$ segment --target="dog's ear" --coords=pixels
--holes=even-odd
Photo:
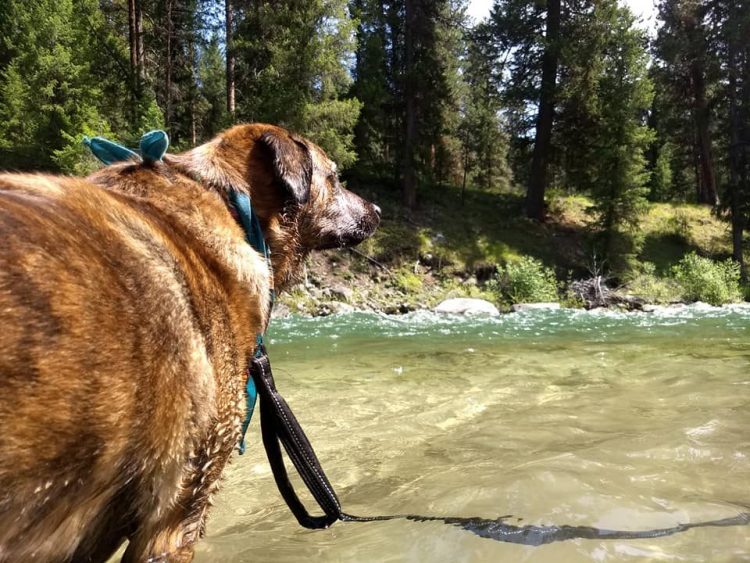
[[[290,196],[299,204],[305,204],[309,199],[312,180],[312,159],[309,148],[302,142],[287,134],[278,134],[270,131],[263,134],[259,140],[270,150],[273,157],[273,163],[276,179],[282,183],[289,192]]]

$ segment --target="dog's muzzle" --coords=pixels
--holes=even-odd
[[[340,215],[338,220],[325,232],[316,248],[321,249],[343,248],[355,246],[373,235],[380,223],[381,213],[380,207],[365,200],[349,192],[350,197]]]

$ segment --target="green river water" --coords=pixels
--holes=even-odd
[[[442,317],[427,313],[390,317],[362,313],[318,319],[292,318],[272,322],[269,348],[278,387],[302,423],[347,512],[358,514],[414,513],[428,515],[499,518],[512,525],[577,525],[622,530],[668,528],[678,524],[735,517],[750,508],[750,310],[685,308],[657,314],[591,313],[567,310],[506,315],[495,319]],[[198,546],[196,562],[299,562],[648,561],[750,561],[750,526],[705,527],[661,538],[630,540],[577,539],[535,547],[497,542],[439,522],[392,521],[368,523],[337,523],[328,530],[310,531],[300,528],[278,494],[261,444],[257,413],[248,436],[248,453],[233,457],[208,523],[208,535]]]

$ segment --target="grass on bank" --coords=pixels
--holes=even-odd
[[[414,214],[405,212],[396,189],[353,185],[353,189],[383,208],[383,222],[375,235],[358,248],[388,269],[375,271],[360,259],[328,271],[330,275],[353,288],[355,305],[366,300],[380,304],[398,301],[402,307],[431,307],[446,298],[467,296],[487,299],[503,307],[518,302],[559,300],[566,304],[576,304],[566,287],[572,280],[589,278],[597,267],[592,250],[590,199],[579,195],[552,194],[549,203],[549,220],[541,224],[522,217],[522,195],[514,193],[489,193],[481,190],[446,187],[420,194],[420,207]],[[732,255],[729,224],[712,214],[710,208],[695,205],[657,203],[650,206],[641,223],[643,242],[637,263],[624,281],[624,291],[654,304],[698,300],[714,303],[735,301],[741,298],[735,269],[725,261]],[[344,260],[339,253],[335,260]]]

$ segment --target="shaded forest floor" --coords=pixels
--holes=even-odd
[[[311,314],[325,314],[355,309],[368,309],[396,313],[431,307],[449,297],[478,297],[492,301],[502,308],[510,306],[486,285],[498,267],[523,256],[532,256],[553,269],[561,283],[563,305],[576,305],[572,297],[565,297],[565,288],[571,281],[590,278],[595,268],[592,241],[591,214],[586,210],[593,204],[586,197],[558,194],[551,196],[548,220],[543,224],[522,218],[523,196],[511,193],[498,194],[469,189],[462,195],[460,189],[446,187],[421,194],[419,210],[411,214],[405,211],[395,190],[353,185],[353,189],[362,196],[378,203],[383,210],[383,220],[376,235],[353,250],[337,250],[313,254],[308,263],[305,281],[281,299],[281,310]],[[691,251],[717,260],[732,256],[729,223],[713,215],[708,207],[686,204],[653,204],[641,222],[643,241],[639,267],[622,290],[651,302],[668,302],[673,299],[665,286],[671,267]]]

